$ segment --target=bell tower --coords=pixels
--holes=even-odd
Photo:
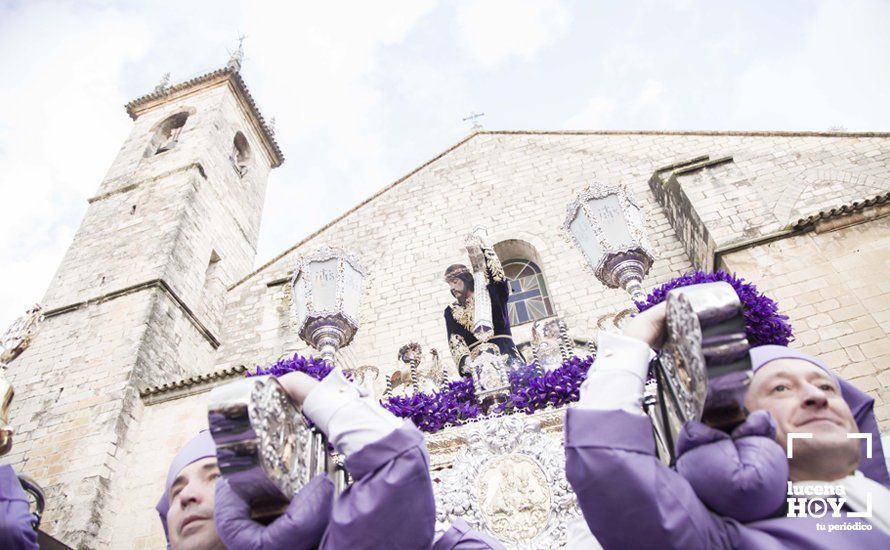
[[[42,484],[48,498],[42,528],[71,547],[106,547],[110,540],[110,490],[117,476],[140,475],[136,472],[119,472],[120,460],[142,412],[139,390],[211,370],[218,347],[227,287],[252,270],[268,173],[283,162],[282,153],[240,76],[240,49],[226,67],[172,86],[163,81],[154,91],[125,105],[134,123],[129,135],[89,203],[88,210],[44,298],[45,323],[28,351],[10,364],[8,375],[17,392],[10,423],[16,428],[13,450],[3,459]]]

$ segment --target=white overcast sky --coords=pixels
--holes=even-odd
[[[264,115],[277,119],[277,136],[288,160],[270,176],[257,262],[257,266],[382,187],[466,136],[471,128],[461,119],[473,111],[483,112],[485,129],[591,129],[824,130],[838,125],[852,131],[890,131],[890,1],[713,1],[423,0],[332,2],[190,1],[138,2],[0,0],[0,266],[0,330],[42,297],[100,181],[131,127],[122,105],[150,91],[168,70],[176,83],[224,65],[240,33],[247,35],[243,74]]]

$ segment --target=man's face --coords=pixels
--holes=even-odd
[[[447,279],[448,285],[449,283],[451,293],[461,305],[465,304],[467,299],[472,293],[466,286],[463,280],[455,277]]]
[[[859,463],[859,440],[848,438],[846,434],[857,432],[858,428],[854,418],[834,378],[817,366],[799,359],[775,359],[762,367],[755,373],[744,403],[749,410],[765,409],[770,412],[777,424],[776,440],[785,448],[788,433],[813,433],[812,439],[794,439],[793,457],[802,461],[835,460]]]
[[[167,518],[171,550],[208,550],[225,548],[218,537],[213,515],[214,509],[215,483],[220,474],[215,457],[208,457],[189,464],[179,473],[170,489],[171,502]]]

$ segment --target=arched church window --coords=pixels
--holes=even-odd
[[[547,289],[543,274],[537,264],[529,260],[521,259],[514,259],[503,263],[504,273],[509,280],[510,288],[510,296],[508,300],[508,313],[511,325],[515,326],[553,315],[553,309]]]
[[[246,138],[243,133],[239,131],[234,136],[232,149],[230,155],[230,160],[237,173],[242,177],[248,172],[251,156],[250,148]]]
[[[165,119],[157,128],[154,133],[146,150],[145,156],[150,156],[162,153],[172,149],[176,146],[183,128],[189,115],[185,112],[180,112]]]

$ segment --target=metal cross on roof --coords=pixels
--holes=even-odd
[[[473,122],[471,128],[474,132],[482,130],[484,128],[478,120],[481,117],[486,113],[471,113],[470,115],[462,119],[464,122],[469,121]]]

